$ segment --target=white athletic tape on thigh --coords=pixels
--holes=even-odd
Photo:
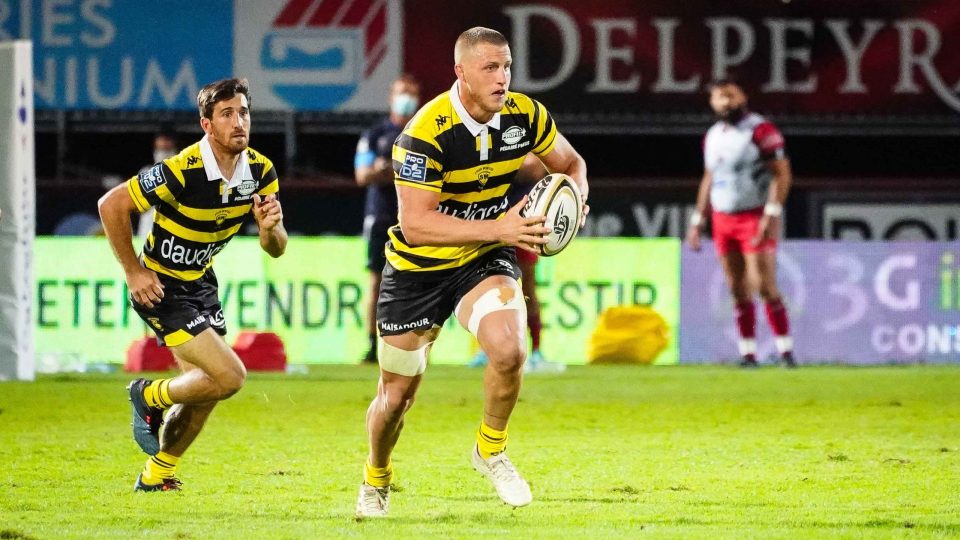
[[[521,311],[521,317],[525,318],[526,307],[522,292],[517,288],[508,288],[513,293],[505,302],[501,297],[501,287],[497,287],[486,292],[473,304],[473,309],[468,324],[469,331],[475,336],[477,335],[480,323],[483,317],[495,311],[508,310],[517,310]]]
[[[384,371],[410,377],[424,373],[426,367],[427,351],[429,343],[414,351],[409,351],[398,348],[387,343],[379,337],[378,352],[379,364]]]

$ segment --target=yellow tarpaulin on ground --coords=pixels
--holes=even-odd
[[[587,350],[588,363],[649,364],[667,347],[670,329],[664,318],[652,308],[644,306],[614,306],[603,311],[589,340]]]

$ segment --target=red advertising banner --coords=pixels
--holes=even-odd
[[[445,0],[407,0],[404,9],[404,69],[423,79],[428,94],[443,92],[453,83],[453,43],[460,32],[477,24],[501,30],[510,42],[513,56],[512,88],[539,97],[554,113],[600,117],[627,114],[665,116],[707,113],[705,89],[710,80],[734,76],[749,93],[752,107],[763,112],[796,117],[831,118],[857,122],[885,118],[951,118],[960,113],[960,4],[955,0],[898,1],[890,0],[733,0],[725,1],[612,0],[601,2],[561,1],[525,1],[449,2]]]

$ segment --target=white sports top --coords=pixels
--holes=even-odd
[[[705,168],[712,176],[710,195],[711,206],[715,211],[730,213],[758,208],[766,203],[772,174],[766,165],[767,160],[785,158],[784,140],[779,130],[761,115],[749,112],[734,126],[721,121],[714,124],[705,135],[703,146]]]

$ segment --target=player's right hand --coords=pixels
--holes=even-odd
[[[152,308],[161,301],[164,296],[164,287],[155,272],[139,265],[127,273],[126,278],[128,288],[135,302],[148,308]]]
[[[696,252],[700,251],[701,247],[701,240],[700,227],[695,226],[691,226],[688,228],[686,240],[688,245],[690,249]]]
[[[497,238],[502,243],[530,251],[539,253],[539,246],[547,244],[548,240],[544,235],[548,234],[551,230],[543,225],[546,220],[546,216],[532,216],[524,217],[519,214],[529,198],[525,196],[500,219],[494,222],[498,228]]]

